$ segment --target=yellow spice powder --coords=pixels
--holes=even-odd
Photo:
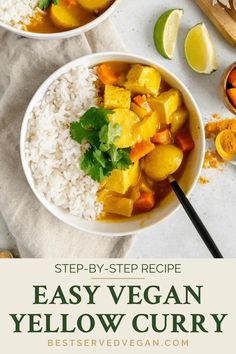
[[[202,184],[203,185],[208,184],[209,183],[209,179],[208,181],[205,177],[201,176],[198,181],[198,183]]]
[[[212,138],[222,131],[227,129],[236,132],[236,118],[231,118],[233,119],[227,119],[221,120],[214,122],[210,122],[206,124],[205,129],[206,138]]]
[[[203,168],[212,168],[216,169],[218,168],[220,164],[224,164],[224,161],[219,155],[216,151],[207,150],[205,154],[204,165],[203,163]]]

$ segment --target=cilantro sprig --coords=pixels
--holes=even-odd
[[[120,137],[121,129],[119,124],[114,124],[108,120],[108,115],[113,113],[113,111],[100,108],[92,107],[82,116],[79,122],[72,122],[70,125],[70,135],[72,139],[79,143],[87,142],[90,144],[90,148],[84,153],[80,159],[80,168],[89,176],[94,180],[100,182],[107,176],[109,175],[113,169],[127,170],[132,163],[129,156],[130,152],[130,149],[120,149],[113,143]]]
[[[42,10],[46,10],[50,5],[52,3],[56,5],[57,5],[59,0],[39,0],[38,5],[38,7]]]

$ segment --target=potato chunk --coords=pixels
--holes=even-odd
[[[140,142],[144,140],[147,140],[154,136],[157,130],[158,126],[158,116],[156,112],[153,112],[151,116],[147,117],[146,117],[140,122],[136,124],[135,131],[136,139],[134,139],[138,142]]]
[[[124,194],[127,192],[130,187],[136,185],[138,182],[139,177],[140,173],[139,167],[139,163],[138,162],[134,164],[127,170],[120,170],[116,169],[112,171],[111,175],[106,179],[106,183],[105,188],[109,190],[117,193]]]
[[[104,100],[104,107],[107,109],[113,109],[117,108],[130,109],[131,99],[131,92],[128,90],[114,86],[110,85],[106,85],[105,87]]]
[[[132,102],[130,108],[130,109],[134,112],[142,119],[147,116],[150,115],[145,109]]]
[[[104,200],[103,205],[103,209],[106,213],[110,213],[124,216],[129,217],[132,215],[134,202],[132,199],[126,198],[116,197],[112,197]]]
[[[161,80],[161,76],[159,72],[155,69],[151,67],[147,66],[143,66],[139,64],[134,64],[128,73],[127,77],[127,81],[125,83],[125,87],[131,91],[136,93],[145,94],[150,94],[154,96],[158,96]]]
[[[173,113],[182,105],[182,97],[180,92],[176,89],[171,89],[161,94],[156,98],[151,98],[149,99],[149,103],[154,112],[155,110],[163,123],[167,125],[171,123],[170,118]]]
[[[105,7],[109,5],[110,1],[111,0],[77,0],[78,3],[85,9],[89,11],[95,11],[104,9]]]
[[[76,11],[72,11],[63,1],[59,1],[57,5],[52,4],[50,9],[50,13],[52,21],[56,27],[67,30],[79,27],[81,23],[80,19]]]
[[[127,148],[132,146],[137,142],[137,138],[134,133],[134,129],[136,125],[140,120],[138,116],[133,112],[127,109],[114,109],[114,113],[109,115],[109,119],[112,123],[116,124],[116,123],[120,125],[121,129],[121,135],[119,139],[115,141],[115,145],[119,148]]]
[[[145,157],[142,166],[146,175],[156,181],[161,181],[165,180],[169,176],[177,171],[181,164],[183,160],[183,152],[178,148],[173,145],[157,145],[153,151]]]
[[[181,107],[177,110],[177,111],[172,114],[170,118],[171,124],[171,133],[173,134],[175,133],[184,125],[188,118],[188,112],[185,108]]]

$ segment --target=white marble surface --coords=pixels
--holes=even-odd
[[[162,0],[123,0],[118,12],[112,17],[129,51],[154,59],[174,72],[188,87],[194,96],[199,106],[205,121],[209,120],[212,114],[217,113],[223,116],[231,116],[224,106],[220,97],[219,90],[220,78],[225,67],[236,60],[236,50],[226,43],[192,0],[173,0],[169,2]],[[198,185],[191,196],[191,200],[204,221],[207,227],[226,257],[236,257],[236,226],[235,222],[236,212],[236,168],[231,167],[224,168],[224,172],[208,171],[203,171],[202,175],[210,179],[210,183],[206,185]],[[135,257],[206,257],[210,255],[182,209],[155,227],[137,236],[136,242],[129,255]],[[219,67],[216,73],[209,76],[195,74],[186,64],[183,53],[183,41],[189,28],[203,20],[208,28],[216,47]],[[152,39],[152,35],[155,22],[161,13],[170,8],[183,8],[185,13],[181,23],[181,27],[174,59],[170,61],[162,58],[155,50]]]
[[[197,7],[192,0],[171,0],[171,8],[183,8],[185,12],[182,22],[175,56],[172,61],[165,60],[155,51],[152,39],[152,34],[155,21],[162,12],[170,8],[170,3],[165,0],[123,0],[117,12],[112,17],[115,24],[129,51],[138,54],[154,59],[174,72],[189,88],[199,104],[204,120],[209,120],[212,114],[217,113],[223,117],[232,116],[225,108],[220,97],[219,90],[220,78],[225,67],[236,60],[235,49],[226,43]],[[203,170],[202,175],[209,179],[210,183],[206,185],[198,184],[191,197],[192,202],[204,221],[207,227],[222,251],[225,257],[236,257],[236,227],[234,222],[236,214],[236,168],[229,166],[224,168],[223,172]],[[181,208],[172,216],[155,227],[137,236],[136,241],[129,254],[130,257],[169,257],[189,258],[200,257],[209,257],[209,254],[184,212]],[[216,47],[219,67],[216,73],[209,76],[196,74],[188,68],[183,55],[183,41],[187,30],[194,25],[202,21],[206,23]],[[0,222],[0,247],[12,247],[12,241],[3,222]]]

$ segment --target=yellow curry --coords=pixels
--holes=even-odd
[[[111,6],[114,0],[47,0],[47,8],[44,1],[41,6],[39,0],[39,8],[41,8],[41,12],[40,10],[31,21],[29,25],[27,25],[25,29],[28,31],[38,33],[53,33],[65,31],[80,27],[92,21],[102,14],[106,10]]]
[[[107,219],[119,217],[129,217],[152,210],[170,191],[167,177],[174,174],[177,179],[185,168],[188,153],[195,147],[189,128],[189,114],[180,91],[169,86],[163,79],[160,74],[155,68],[138,64],[131,64],[112,62],[102,64],[96,68],[99,81],[99,105],[105,109],[113,110],[109,117],[111,123],[118,124],[121,128],[121,134],[114,144],[121,149],[129,149],[132,163],[127,170],[115,169],[101,182],[98,194],[98,200],[103,203],[102,219]]]

